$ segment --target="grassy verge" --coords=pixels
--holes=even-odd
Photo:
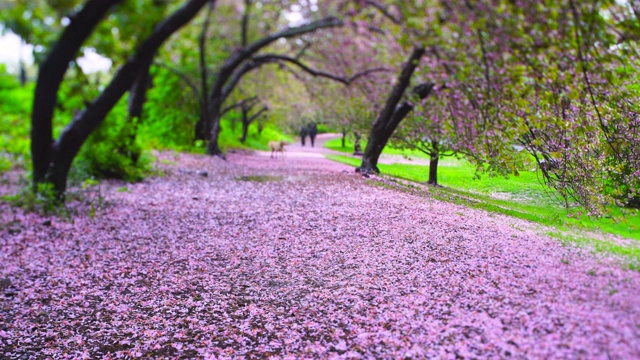
[[[352,138],[348,137],[345,142],[345,147],[342,147],[342,143],[341,138],[332,139],[325,142],[325,147],[327,148],[336,151],[348,153],[353,153],[354,149],[354,143]],[[389,147],[385,147],[383,150],[383,154],[392,155],[399,155],[411,158],[421,158],[428,159],[429,157],[425,154],[421,152],[417,151],[402,150]],[[361,147],[363,151],[366,147],[367,143],[367,139],[361,139]]]
[[[430,194],[435,198],[503,214],[553,227],[558,230],[547,234],[551,236],[580,245],[587,245],[592,249],[622,256],[630,260],[629,266],[638,270],[640,262],[640,215],[637,210],[615,209],[612,218],[592,218],[585,216],[580,208],[565,209],[557,195],[542,184],[535,171],[521,171],[519,178],[512,176],[508,178],[484,176],[478,179],[473,166],[464,160],[452,159],[442,159],[438,168],[438,179],[443,188],[430,188]],[[383,174],[419,183],[425,183],[428,178],[428,166],[423,165],[395,163],[378,165]],[[332,155],[328,159],[359,167],[361,159],[349,156]],[[328,147],[336,151],[351,152],[353,147],[342,148],[339,139],[328,142]],[[628,246],[603,239],[613,235],[629,239]],[[400,151],[392,149],[383,153],[404,155]]]

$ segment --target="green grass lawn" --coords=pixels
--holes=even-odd
[[[589,236],[589,232],[596,232],[640,241],[640,215],[637,210],[627,209],[614,209],[612,217],[593,218],[583,215],[584,211],[576,206],[567,210],[555,192],[542,184],[537,173],[531,169],[521,171],[518,177],[492,177],[485,175],[477,179],[474,167],[468,161],[452,158],[443,158],[438,167],[438,181],[442,188],[431,188],[431,194],[437,198],[508,215],[553,227],[560,230],[548,233],[552,236],[575,243],[592,245],[594,249],[625,256],[632,260],[632,267],[637,268],[640,261],[640,249],[637,244],[627,247]],[[395,163],[395,164],[378,164],[381,173],[419,183],[427,183],[429,166]],[[349,156],[330,155],[328,159],[359,167],[361,159]],[[350,153],[354,150],[351,144],[342,149],[340,139],[327,141],[326,147],[338,151]],[[400,155],[408,155],[400,150],[384,148],[383,154]],[[426,155],[411,153],[410,158],[427,158]]]

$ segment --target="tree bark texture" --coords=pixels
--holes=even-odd
[[[128,105],[128,125],[132,128],[127,132],[128,142],[127,150],[132,149],[137,137],[137,130],[142,120],[144,105],[147,99],[146,95],[151,82],[150,69],[153,58],[149,58],[147,62],[143,64],[129,92]],[[140,151],[135,151],[130,154],[131,159],[135,165],[141,155]]]
[[[52,120],[57,99],[57,94],[70,62],[76,55],[84,41],[91,35],[96,26],[100,22],[113,6],[117,5],[122,0],[88,0],[79,12],[71,16],[70,22],[41,65],[39,71],[35,90],[31,122],[31,150],[33,165],[33,181],[34,191],[38,190],[36,185],[45,181],[52,158],[52,147],[53,143]]]
[[[195,139],[200,140],[205,140],[210,130],[207,125],[209,117],[209,102],[207,94],[208,86],[208,73],[206,63],[206,45],[207,35],[210,24],[211,18],[215,5],[215,1],[210,1],[210,5],[208,9],[199,39],[199,55],[200,77],[201,88],[199,96],[200,98],[200,117],[196,125],[196,135]]]
[[[52,183],[56,192],[61,196],[66,189],[67,176],[72,162],[82,145],[93,131],[101,124],[108,113],[124,94],[133,84],[144,65],[150,62],[157,50],[164,42],[171,35],[195,16],[208,0],[190,0],[168,17],[155,26],[154,30],[141,44],[136,51],[135,55],[126,62],[118,71],[102,93],[81,112],[72,121],[63,131],[59,138],[50,146],[46,147],[45,165],[40,164],[44,173],[39,179],[34,176],[34,182],[46,180]],[[52,110],[48,118],[34,124],[34,132],[50,131]],[[56,91],[51,95],[55,97],[62,78],[57,78]],[[63,64],[58,63],[54,70],[58,70]],[[39,103],[34,102],[34,109],[40,107]],[[32,143],[36,142],[38,138],[32,137]],[[63,40],[64,34],[56,46]],[[100,4],[102,0],[94,1]],[[96,23],[100,19],[93,19]],[[38,79],[38,83],[45,80]]]
[[[440,155],[439,143],[435,140],[431,140],[431,152],[429,153],[430,157],[429,172],[429,177],[427,182],[429,185],[438,186],[437,177],[438,162]]]
[[[389,139],[401,121],[413,109],[414,104],[409,101],[404,101],[402,104],[398,105],[410,83],[411,76],[417,67],[421,58],[425,52],[425,48],[420,46],[416,46],[403,68],[397,83],[391,92],[383,109],[374,123],[368,138],[368,143],[363,156],[361,166],[355,170],[364,174],[379,173],[377,165],[381,152],[386,145]],[[435,84],[426,83],[417,86],[413,89],[413,93],[417,95],[421,100],[430,94]]]
[[[427,183],[430,185],[436,186],[438,185],[437,178],[437,170],[438,166],[439,156],[437,153],[432,153],[430,157],[429,170],[429,177]]]
[[[128,114],[129,118],[134,119],[134,118],[141,119],[143,114],[143,108],[146,101],[146,96],[150,81],[150,69],[153,58],[151,58],[146,63],[142,64],[141,68],[133,83],[129,92],[128,105]]]

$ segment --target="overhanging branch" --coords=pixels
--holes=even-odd
[[[238,101],[235,103],[224,108],[221,112],[221,116],[225,114],[231,110],[235,108],[246,106],[244,105],[251,102],[257,103],[258,97],[254,96],[249,98]],[[253,105],[250,106],[253,107]]]
[[[374,68],[365,70],[357,73],[350,77],[345,77],[314,69],[304,64],[296,58],[291,57],[289,56],[273,54],[254,56],[253,61],[258,64],[265,63],[278,63],[282,64],[286,63],[290,63],[295,65],[305,72],[315,77],[323,77],[348,85],[360,78],[376,72],[389,72],[393,70],[386,68]]]

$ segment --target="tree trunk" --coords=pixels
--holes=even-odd
[[[33,107],[31,119],[32,124],[31,135],[31,149],[33,165],[33,183],[34,191],[37,191],[37,184],[48,181],[47,175],[52,158],[53,135],[52,130],[52,119],[57,99],[57,94],[60,86],[70,62],[76,55],[84,41],[90,36],[96,26],[112,7],[122,0],[89,0],[78,13],[70,17],[71,21],[53,47],[40,67],[34,95]]]
[[[196,132],[196,140],[207,140],[207,135],[210,131],[207,125],[207,122],[210,117],[207,92],[208,88],[208,82],[207,84],[208,74],[206,64],[206,52],[205,47],[208,29],[210,25],[211,15],[213,12],[215,5],[215,1],[210,1],[210,5],[208,9],[199,39],[199,55],[200,77],[201,88],[199,97],[201,97],[200,102],[201,107],[200,110],[200,116],[195,128]]]
[[[346,146],[346,141],[347,129],[345,128],[343,128],[342,133],[342,138],[341,140],[342,148],[345,148]]]
[[[431,147],[432,151],[429,153],[430,157],[429,173],[429,177],[427,182],[429,185],[438,186],[437,177],[437,170],[440,153],[439,150],[439,142],[435,140],[431,140]]]
[[[359,132],[355,131],[354,132],[355,141],[354,144],[354,150],[353,155],[360,156],[362,156],[363,155],[361,147],[361,136]]]
[[[101,124],[105,117],[126,91],[130,89],[144,65],[152,60],[154,54],[167,38],[193,18],[206,2],[208,0],[190,0],[171,15],[156,26],[153,31],[141,44],[136,51],[135,55],[126,62],[117,72],[110,83],[97,98],[75,117],[49,149],[46,163],[42,169],[44,173],[40,180],[45,179],[52,183],[57,194],[61,196],[65,193],[68,172],[73,161],[82,145],[93,131]],[[46,123],[34,122],[34,132],[38,133],[41,137],[32,137],[32,143],[41,138],[43,133],[51,130],[51,115]],[[61,42],[70,26],[65,31],[56,46]],[[60,79],[56,85],[56,93],[62,79]],[[40,105],[34,101],[34,111]],[[34,175],[34,186],[38,180]],[[55,68],[50,71],[57,70],[61,63]],[[94,19],[93,22],[97,23],[100,19]],[[39,77],[38,83],[44,80]],[[36,167],[34,160],[34,173]],[[104,0],[95,1],[99,3]]]
[[[146,99],[147,90],[148,90],[150,82],[150,68],[152,63],[153,57],[150,57],[148,61],[143,64],[129,92],[128,105],[128,126],[132,127],[131,131],[128,132],[128,144],[127,148],[131,149],[136,140],[138,127],[142,121],[143,109]],[[132,162],[136,164],[140,156],[140,152],[137,151],[130,154]]]
[[[153,57],[150,57],[146,63],[142,64],[129,93],[128,104],[128,114],[129,118],[141,118],[143,113],[143,107],[146,100],[146,95],[150,80],[150,68],[152,63]]]
[[[246,140],[248,132],[248,129],[250,125],[265,112],[268,111],[268,107],[264,106],[258,111],[253,115],[250,117],[248,117],[248,112],[251,107],[255,106],[255,102],[251,104],[246,113],[247,114],[243,113],[243,131],[241,141],[243,145]]]
[[[403,68],[397,83],[390,94],[385,105],[380,114],[374,123],[369,136],[367,146],[363,155],[361,166],[355,170],[364,174],[379,173],[377,165],[379,157],[388,140],[402,119],[412,110],[414,105],[408,101],[403,102],[399,107],[398,105],[406,89],[409,85],[411,77],[425,51],[424,47],[416,46]],[[423,84],[414,88],[413,92],[422,99],[429,95],[434,85],[432,84]]]
[[[21,60],[20,60],[19,79],[22,88],[23,87],[25,86],[27,81],[27,77],[25,65],[23,61]]]
[[[220,124],[220,111],[222,104],[223,98],[216,98],[210,99],[209,116],[215,121],[211,122],[207,122],[211,127],[209,131],[210,140],[207,145],[206,151],[207,155],[218,156],[224,159],[224,155],[219,146],[218,143],[219,134],[221,129]]]
[[[248,133],[249,123],[247,123],[243,122],[242,134],[241,137],[240,141],[243,145],[246,141]]]
[[[438,153],[431,153],[430,157],[429,170],[429,177],[427,183],[430,185],[436,186],[438,185],[437,178],[437,169],[438,165],[439,157]]]
[[[241,143],[244,144],[246,140],[248,131],[248,128],[250,124],[249,121],[248,111],[249,111],[247,107],[243,106],[242,111],[242,134],[240,140]]]

